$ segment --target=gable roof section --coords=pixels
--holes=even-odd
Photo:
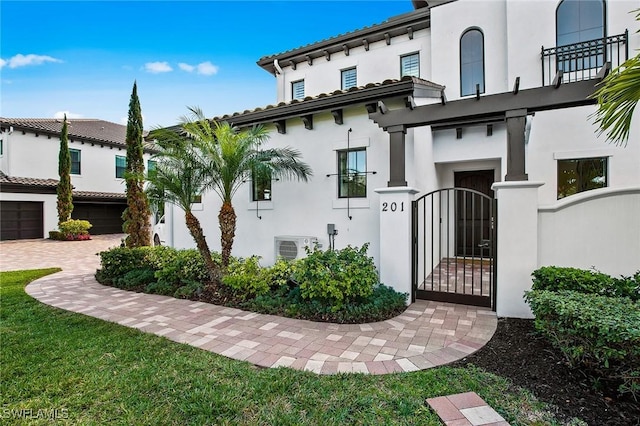
[[[96,119],[67,119],[69,140],[103,144],[122,148],[126,147],[126,126],[108,121]],[[12,127],[16,130],[51,136],[60,137],[62,129],[62,119],[30,118],[8,118],[0,117],[0,124],[3,129]]]
[[[351,106],[374,103],[385,99],[407,97],[409,96],[439,98],[445,87],[435,83],[415,77],[406,76],[399,80],[386,80],[381,83],[371,83],[364,86],[354,87],[348,90],[337,90],[331,93],[323,93],[313,97],[307,97],[302,100],[294,100],[251,110],[212,118],[216,121],[226,121],[236,126],[241,127],[284,120],[301,116],[340,109]]]
[[[326,56],[338,52],[372,43],[405,34],[412,33],[419,30],[430,27],[430,8],[423,8],[390,18],[381,23],[336,36],[317,42],[283,52],[262,57],[256,63],[271,74],[275,74],[274,60],[278,60],[281,66],[288,66]]]
[[[14,177],[6,175],[4,172],[0,171],[0,187],[2,188],[2,192],[16,192],[7,190],[13,188],[27,187],[43,189],[49,189],[53,188],[55,193],[55,189],[59,181],[55,179],[46,179],[22,177]]]
[[[58,179],[47,179],[9,176],[0,170],[0,192],[11,193],[31,193],[56,194]],[[122,201],[126,200],[126,193],[117,193],[86,191],[72,191],[74,201],[78,200],[95,201]]]

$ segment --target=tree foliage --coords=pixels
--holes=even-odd
[[[595,123],[600,127],[600,134],[606,133],[606,139],[618,145],[626,145],[630,134],[632,117],[636,106],[640,98],[640,53],[629,59],[613,70],[600,84],[593,96],[598,102],[598,109],[595,114]],[[640,9],[635,10],[637,20],[640,21]]]
[[[127,207],[123,215],[124,222],[123,229],[128,235],[126,239],[127,247],[150,246],[150,212],[148,200],[144,191],[145,173],[143,153],[143,125],[141,109],[137,91],[137,85],[135,81],[134,83],[130,101],[126,134],[126,144],[127,148],[125,177],[126,185]]]
[[[65,113],[60,139],[59,160],[58,168],[59,180],[56,191],[57,193],[57,202],[58,222],[59,224],[70,219],[73,210],[72,187],[70,175],[71,169],[71,158],[68,143],[68,127]]]

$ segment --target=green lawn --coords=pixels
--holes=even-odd
[[[424,404],[425,398],[474,390],[513,424],[554,424],[537,401],[527,392],[512,389],[507,381],[474,368],[437,368],[419,372],[380,376],[352,375],[323,376],[286,369],[260,369],[248,363],[237,361],[112,323],[46,306],[25,294],[24,285],[57,269],[0,273],[0,387],[0,424],[16,424],[12,415],[22,412],[33,417],[55,414],[69,424],[176,424],[273,424],[284,425],[317,424],[325,425],[344,424],[384,425],[393,424],[439,425],[440,421]]]

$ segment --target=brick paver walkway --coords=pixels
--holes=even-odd
[[[474,392],[469,392],[452,395],[426,399],[427,404],[437,413],[446,426],[510,426],[508,422],[501,416]]]
[[[383,322],[354,325],[344,325],[298,320],[254,313],[225,307],[155,295],[135,293],[101,285],[92,277],[100,261],[95,253],[119,243],[119,237],[96,237],[92,242],[55,242],[39,240],[0,243],[0,270],[7,270],[61,265],[64,271],[35,281],[27,286],[26,293],[46,304],[117,323],[239,360],[245,360],[264,367],[284,366],[324,374],[340,372],[358,372],[376,374],[420,370],[452,362],[475,352],[489,340],[496,329],[497,321],[495,313],[486,309],[437,302],[419,301],[410,305],[402,315]]]

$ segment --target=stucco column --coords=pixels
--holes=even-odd
[[[377,189],[375,190],[380,196],[379,212],[380,216],[380,279],[383,284],[393,287],[397,292],[408,293],[407,304],[411,301],[412,277],[411,228],[411,203],[414,199],[414,195],[419,191],[414,188],[403,186]]]
[[[389,157],[390,161],[389,170],[389,176],[388,187],[406,187],[407,185],[405,174],[405,143],[406,127],[401,125],[396,126],[392,126],[385,129],[389,134],[390,142],[390,153]]]
[[[493,183],[492,188],[495,192],[498,208],[497,251],[497,284],[496,307],[498,316],[521,318],[532,318],[533,314],[523,298],[524,292],[531,289],[532,280],[530,275],[538,266],[538,188],[545,183],[539,182],[517,181]]]
[[[525,132],[527,109],[506,111],[507,137],[507,171],[505,177],[505,181],[528,181],[528,176],[525,172]]]

